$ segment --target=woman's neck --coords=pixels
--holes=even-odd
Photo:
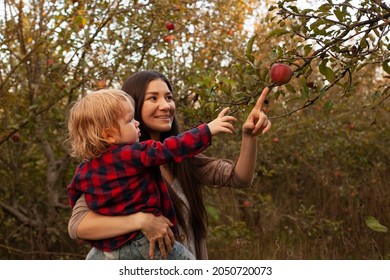
[[[162,140],[159,138],[161,137],[161,133],[157,132],[151,132],[149,133],[152,140],[158,141]]]

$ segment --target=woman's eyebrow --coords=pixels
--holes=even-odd
[[[146,92],[146,95],[150,94],[151,95],[158,95],[159,93],[160,92],[149,91],[151,92]],[[172,94],[172,92],[168,91],[166,92],[162,93],[164,94]]]

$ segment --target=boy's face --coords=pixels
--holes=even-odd
[[[118,123],[120,131],[114,135],[116,144],[124,143],[131,144],[139,141],[139,138],[141,135],[139,128],[139,123],[138,121],[134,119],[134,109],[133,105],[128,102],[124,101],[122,105],[123,105],[124,110],[123,111],[124,113],[122,117],[118,119]]]

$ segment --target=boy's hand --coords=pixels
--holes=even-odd
[[[234,127],[232,123],[230,122],[235,122],[236,118],[228,115],[226,116],[224,115],[228,112],[229,108],[225,108],[219,113],[218,117],[209,123],[208,124],[210,131],[213,136],[218,134],[221,132],[230,133],[230,134],[234,132]]]

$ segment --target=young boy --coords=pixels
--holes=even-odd
[[[234,127],[230,122],[235,121],[234,117],[226,115],[228,108],[224,109],[215,120],[207,124],[200,125],[175,137],[169,137],[163,142],[150,140],[139,142],[140,132],[138,128],[139,122],[134,119],[134,100],[122,90],[104,89],[87,95],[76,102],[70,110],[68,119],[69,141],[71,145],[71,155],[83,159],[82,163],[77,166],[74,176],[67,189],[72,208],[83,193],[90,209],[100,214],[109,215],[126,215],[141,211],[165,216],[176,226],[176,219],[172,203],[166,186],[157,167],[173,160],[178,162],[202,152],[211,144],[211,137],[221,132],[232,133]],[[149,244],[145,236],[139,232],[132,233],[114,238],[89,242],[96,249],[88,259],[148,259]],[[194,259],[193,255],[182,245],[175,240],[169,259]],[[126,244],[129,248],[125,254],[118,250]]]

